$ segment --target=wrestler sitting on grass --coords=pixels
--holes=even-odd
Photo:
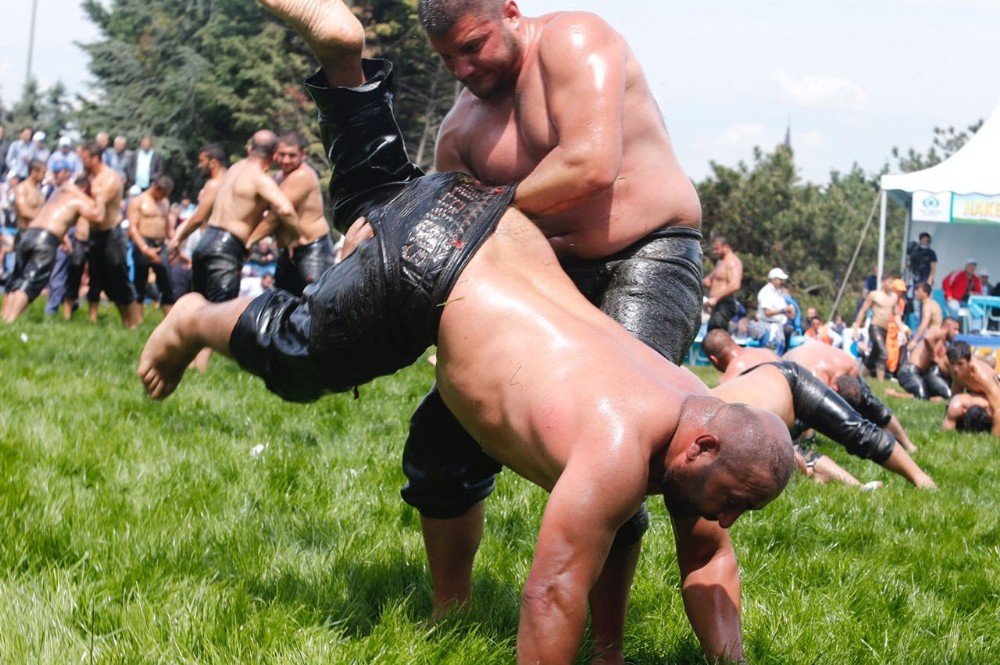
[[[794,464],[788,431],[780,419],[765,411],[719,402],[689,371],[672,365],[590,304],[566,276],[541,232],[522,214],[509,208],[514,187],[487,187],[460,173],[423,174],[407,160],[391,111],[389,62],[360,60],[364,30],[343,3],[271,2],[265,4],[301,32],[321,63],[322,72],[307,82],[319,108],[323,140],[334,169],[335,224],[365,216],[369,224],[352,225],[353,251],[299,299],[281,291],[212,305],[196,294],[183,297],[151,337],[140,359],[139,373],[150,396],[162,399],[176,388],[190,359],[205,345],[235,358],[244,368],[263,377],[269,388],[286,399],[308,402],[328,392],[347,390],[412,363],[430,344],[438,343],[437,378],[445,402],[488,454],[552,493],[542,520],[531,571],[523,591],[517,657],[526,662],[565,662],[576,657],[586,624],[588,596],[600,578],[611,547],[631,544],[640,533],[615,534],[636,511],[647,493],[662,493],[672,516],[703,517],[728,528],[745,510],[761,508],[785,486]],[[610,607],[597,595],[590,597],[595,634],[621,634],[624,606]],[[704,585],[738,612],[739,594],[690,574],[685,583]],[[739,649],[738,634],[729,648]]]

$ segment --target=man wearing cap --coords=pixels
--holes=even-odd
[[[857,315],[853,327],[857,330],[861,328],[867,314],[870,309],[873,315],[868,329],[871,348],[867,361],[867,365],[870,371],[874,371],[878,380],[884,380],[888,355],[886,343],[890,321],[895,320],[899,330],[904,328],[897,307],[899,297],[894,287],[894,280],[885,275],[882,281],[881,288],[869,293]],[[902,288],[905,292],[905,283]]]
[[[44,131],[36,131],[32,138],[32,159],[47,163],[51,153],[51,151],[46,147],[45,142],[47,136]]]
[[[782,291],[783,281],[788,279],[788,275],[780,268],[775,267],[767,274],[768,283],[758,291],[757,297],[758,305],[758,319],[762,322],[770,324],[772,330],[771,339],[776,340],[779,347],[779,353],[784,349],[790,330],[788,324],[789,316],[794,316],[793,308],[788,304]]]
[[[948,274],[942,283],[942,287],[950,310],[953,315],[957,315],[959,308],[966,305],[971,295],[981,295],[983,291],[981,280],[976,273],[978,265],[976,259],[970,257],[966,262],[964,270],[956,270]]]
[[[72,140],[66,136],[62,136],[58,141],[58,149],[48,158],[47,163],[48,170],[54,174],[55,170],[53,166],[56,161],[61,161],[68,165],[71,172],[70,176],[75,177],[83,172],[83,167],[82,162],[76,152],[72,148]]]

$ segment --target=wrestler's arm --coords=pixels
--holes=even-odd
[[[102,183],[98,177],[91,185],[91,197],[93,201],[93,205],[85,207],[81,209],[81,218],[90,222],[102,222],[106,213],[108,196],[106,180]]]
[[[744,657],[741,634],[740,603],[740,582],[737,558],[727,531],[714,522],[702,519],[684,520],[672,518],[678,559],[681,575],[683,600],[689,620],[706,656],[710,659],[725,658],[741,661]]]
[[[907,346],[908,350],[912,352],[916,345],[927,332],[931,317],[931,308],[927,306],[922,307],[921,320],[917,330],[913,335]]]
[[[862,323],[865,319],[865,316],[871,307],[873,299],[873,292],[870,292],[866,297],[863,304],[856,317],[853,327],[855,329],[860,329]]]
[[[198,198],[198,203],[194,212],[176,230],[169,246],[171,252],[176,251],[177,247],[182,243],[198,228],[208,219],[212,211],[218,188],[218,183],[210,181],[203,186]]]
[[[129,222],[128,229],[128,233],[131,240],[136,249],[154,263],[160,263],[159,257],[158,253],[152,250],[140,234],[139,230],[140,196],[135,196],[130,200],[126,211],[126,215]]]
[[[268,174],[261,174],[258,178],[258,193],[268,204],[273,215],[277,217],[280,222],[291,229],[297,229],[299,219],[294,206],[288,197]]]
[[[597,446],[589,446],[593,450],[581,451],[572,458],[553,489],[542,520],[531,571],[523,589],[517,646],[518,662],[531,663],[572,662],[578,653],[586,624],[588,597],[602,571],[617,530],[639,507],[646,487],[648,463],[628,464],[620,453],[622,446],[606,446],[604,451],[590,454]]]
[[[558,143],[518,186],[514,205],[530,216],[546,216],[578,207],[584,202],[612,186],[618,177],[622,160],[624,103],[628,46],[602,19],[590,14],[572,12],[554,19],[547,25],[539,46],[539,61],[545,88],[546,104]]]
[[[475,176],[471,167],[465,161],[460,154],[461,138],[461,133],[458,128],[462,112],[460,100],[457,105],[451,110],[442,122],[435,148],[435,169],[439,172],[460,172]]]

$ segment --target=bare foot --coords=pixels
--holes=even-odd
[[[911,399],[914,397],[910,393],[894,389],[895,388],[888,388],[885,390],[885,394],[892,397],[902,399]]]
[[[193,314],[208,304],[201,295],[192,293],[184,296],[175,304],[170,313],[157,327],[150,336],[140,356],[139,365],[137,372],[148,395],[153,399],[163,399],[170,395],[179,384],[188,365],[194,358],[201,347],[189,333],[187,324]]]
[[[925,473],[921,473],[914,478],[913,484],[919,489],[936,489],[936,485],[932,479]]]
[[[259,0],[261,5],[300,34],[321,63],[328,57],[338,58],[346,53],[359,53],[364,45],[364,30],[357,18],[342,0]]]

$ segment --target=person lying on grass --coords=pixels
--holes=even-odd
[[[997,416],[1000,411],[1000,382],[995,369],[983,360],[972,355],[971,347],[965,342],[956,340],[948,349],[947,355],[951,370],[953,395],[948,405],[942,427],[945,431],[958,430],[974,432],[989,431],[995,436],[1000,436],[1000,420]]]
[[[618,532],[648,494],[661,493],[680,533],[713,522],[728,528],[744,511],[761,508],[781,492],[795,464],[786,426],[770,412],[715,400],[693,374],[668,362],[591,305],[565,275],[544,235],[523,215],[509,207],[514,187],[488,187],[461,173],[422,174],[407,158],[391,110],[389,62],[360,60],[364,30],[343,2],[272,1],[263,3],[303,34],[323,69],[306,83],[320,110],[322,136],[334,170],[335,224],[364,217],[351,226],[343,262],[325,273],[300,299],[281,291],[212,305],[197,295],[184,296],[148,340],[137,370],[150,397],[163,399],[176,388],[190,359],[204,346],[231,356],[286,400],[311,401],[328,392],[344,391],[410,364],[432,344],[438,343],[437,379],[445,402],[488,454],[551,493],[541,524],[532,568],[523,590],[517,656],[524,662],[570,662],[578,652],[591,603],[592,634],[601,657],[620,661],[625,607],[618,589],[621,572],[604,566],[612,547],[634,543],[646,525]],[[738,577],[721,574],[736,563],[687,549],[677,540],[686,605],[712,595],[720,615],[695,614],[691,620],[712,643],[711,656],[742,656],[740,636],[716,627],[739,615]]]
[[[918,488],[933,487],[935,483],[919,467],[891,434],[866,418],[854,408],[853,403],[884,425],[889,423],[886,408],[873,397],[865,400],[859,386],[852,381],[844,383],[848,393],[845,399],[804,367],[787,360],[782,361],[776,354],[765,349],[746,349],[739,347],[724,330],[713,330],[703,339],[702,346],[711,363],[724,373],[713,393],[729,401],[741,401],[767,410],[780,416],[789,427],[814,429],[842,445],[853,455],[873,461],[902,476]],[[735,382],[752,388],[722,389]],[[739,368],[740,372],[732,372],[731,367]],[[758,375],[758,368],[767,368]]]

